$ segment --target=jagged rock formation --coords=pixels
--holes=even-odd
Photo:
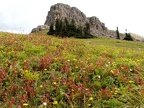
[[[80,25],[82,26],[87,22],[91,23],[90,24],[90,32],[92,35],[96,35],[98,36],[102,35],[107,36],[108,34],[108,30],[106,26],[105,28],[105,24],[101,22],[98,18],[93,16],[94,17],[91,17],[87,18],[86,15],[77,8],[75,7],[71,7],[68,5],[60,3],[56,4],[52,6],[51,5],[50,11],[49,11],[46,19],[45,24],[46,25],[50,26],[52,22],[53,24],[58,17],[59,19],[64,20],[66,18],[69,20],[67,21],[71,21],[73,18],[75,21],[76,25]]]
[[[94,16],[92,17],[87,18],[89,23],[90,23],[91,27],[90,33],[93,35],[107,35],[108,31],[107,27],[105,27],[105,24],[100,21],[97,17]]]
[[[64,20],[66,17],[68,21],[72,21],[70,20],[74,19],[76,24],[79,25],[84,25],[84,23],[88,21],[85,14],[75,7],[71,7],[68,5],[60,3],[56,4],[52,6],[51,5],[50,11],[49,11],[46,19],[45,24],[46,25],[50,26],[53,21],[54,23],[57,18]]]
[[[75,7],[70,7],[69,5],[61,3],[58,3],[56,4],[52,6],[51,5],[50,11],[49,11],[45,21],[44,25],[48,25],[49,27],[53,22],[54,24],[57,18],[61,19],[59,20],[64,20],[66,17],[68,21],[71,21],[73,19],[75,20],[75,24],[80,26],[84,26],[87,21],[90,25],[90,34],[97,36],[103,36],[116,37],[116,35],[115,31],[109,31],[108,29],[103,22],[102,22],[96,17],[95,16],[91,17],[86,17],[86,15],[77,8]],[[36,28],[32,31],[37,31],[37,28]]]

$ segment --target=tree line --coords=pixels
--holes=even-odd
[[[87,21],[84,26],[76,25],[75,20],[73,19],[70,21],[66,20],[68,19],[66,18],[63,20],[61,20],[57,18],[55,22],[56,23],[51,23],[50,28],[47,34],[50,35],[54,35],[60,37],[69,37],[84,38],[89,38],[94,37],[94,36],[90,34],[90,25]],[[130,33],[127,33],[127,29],[125,35],[125,36],[123,40],[133,41],[133,39]],[[116,32],[117,39],[120,39],[120,35],[119,33],[118,26]]]
[[[90,25],[87,21],[87,24],[86,22],[84,26],[76,26],[75,20],[73,19],[69,22],[65,17],[64,21],[57,18],[55,23],[51,23],[49,31],[47,34],[49,35],[53,35],[61,37],[69,37],[84,38],[89,38],[93,37],[90,33]]]

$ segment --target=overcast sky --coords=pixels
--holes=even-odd
[[[98,17],[101,21],[105,23],[106,27],[110,28],[108,29],[116,30],[116,26],[118,26],[120,32],[125,32],[125,29],[128,29],[129,32],[131,32],[144,36],[144,19],[143,10],[144,12],[143,0],[0,0],[0,31],[5,31],[23,33],[27,33],[31,32],[32,28],[36,27],[39,25],[43,25],[46,19],[47,14],[50,9],[51,5],[53,5],[57,3],[63,3],[71,5],[69,6],[74,6],[81,10],[82,12],[86,14],[87,17],[94,16]]]

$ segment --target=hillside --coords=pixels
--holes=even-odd
[[[60,38],[55,37],[46,35],[45,31],[34,33],[29,35],[15,34],[0,32],[0,108],[44,108],[130,108],[137,107],[144,108],[144,43],[136,42],[132,42],[103,37],[91,39]]]

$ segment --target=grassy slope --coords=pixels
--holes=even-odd
[[[44,32],[37,33],[26,36],[19,34],[2,33],[1,31],[0,36],[0,102],[0,107],[4,107],[9,108],[18,106],[25,107],[43,107],[43,103],[46,102],[48,107],[53,108],[67,108],[71,107],[82,108],[88,108],[91,106],[95,108],[115,108],[134,107],[138,106],[143,107],[144,105],[144,45],[143,43],[123,41],[107,38],[83,39],[66,38],[62,39],[51,36],[46,36],[46,33]]]

